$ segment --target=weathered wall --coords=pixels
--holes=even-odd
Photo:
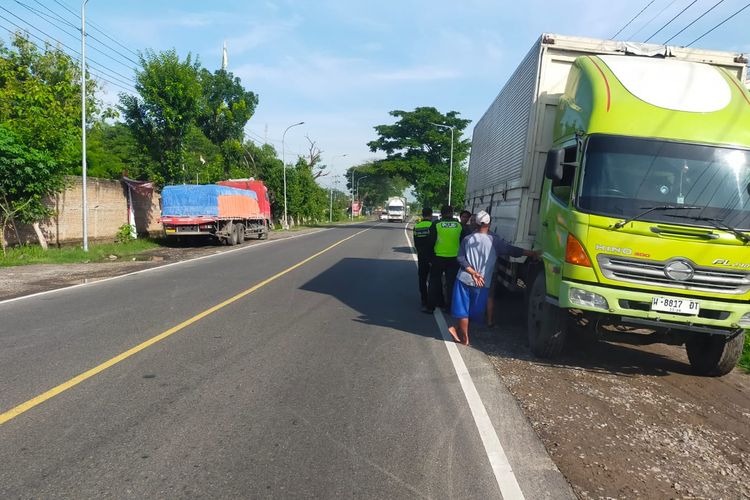
[[[128,222],[127,205],[127,187],[121,181],[87,178],[88,226],[89,241],[114,241],[118,229]],[[68,177],[67,189],[45,202],[54,211],[53,216],[40,225],[50,245],[58,245],[71,244],[82,241],[82,177]],[[132,191],[136,227],[139,234],[158,233],[162,228],[157,222],[160,212],[159,200],[161,196],[157,193],[145,194]],[[18,238],[13,228],[6,228],[5,235],[9,244],[26,243],[35,244],[37,240],[33,229],[29,226],[17,224]]]

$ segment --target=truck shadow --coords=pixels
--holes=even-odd
[[[541,365],[583,370],[595,373],[606,373],[627,376],[641,375],[664,376],[675,374],[692,375],[691,369],[681,348],[661,345],[645,346],[636,346],[605,341],[593,342],[569,337],[566,347],[560,357],[554,360],[547,360],[535,357],[529,350],[527,340],[525,303],[521,297],[507,295],[497,300],[495,317],[498,326],[491,328],[484,326],[476,326],[471,329],[473,346],[488,354],[532,362]]]
[[[421,313],[417,287],[417,270],[413,261],[401,258],[385,259],[345,258],[303,285],[301,289],[334,297],[342,303],[356,311],[359,315],[354,321],[364,324],[388,328],[412,334],[438,339],[440,335],[432,316]]]

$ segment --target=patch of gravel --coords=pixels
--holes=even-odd
[[[523,306],[519,300],[510,298],[498,305],[499,328],[472,327],[472,343],[489,355],[501,378],[518,401],[555,462],[580,498],[661,498],[726,499],[750,498],[750,375],[736,371],[720,379],[692,376],[683,348],[669,346],[636,347],[604,342],[570,348],[558,361],[549,362],[535,358],[526,347]]]

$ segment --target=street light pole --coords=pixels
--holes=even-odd
[[[449,178],[449,184],[448,203],[449,207],[451,205],[452,185],[453,156],[454,132],[455,126],[444,125],[430,122],[434,125],[441,128],[445,128],[450,129],[451,133],[450,163]]]
[[[329,219],[329,223],[332,222],[332,215],[333,193],[333,183],[331,187],[330,198]],[[335,158],[348,156],[348,154],[340,154],[342,155],[337,155],[332,157],[331,160],[331,170],[333,170],[333,161]]]
[[[357,181],[356,194],[357,200],[360,201],[360,211],[361,209],[361,201],[359,197],[359,183],[364,179],[370,176],[368,175],[367,175],[360,177]]]
[[[294,124],[293,124],[286,128],[282,136],[282,156],[283,178],[284,210],[284,214],[283,229],[288,230],[287,203],[287,186],[286,175],[285,152],[285,144],[284,142],[286,133],[290,128],[304,124],[304,121]]]
[[[351,195],[350,216],[350,220],[354,221],[353,220],[354,216],[353,213],[354,207],[353,209],[354,201],[355,188],[354,179],[354,174],[355,170],[353,169],[352,168],[351,177]]]
[[[81,90],[82,112],[82,223],[83,251],[88,252],[88,234],[87,179],[86,137],[86,73],[85,50],[85,6],[89,0],[83,0],[81,6]]]

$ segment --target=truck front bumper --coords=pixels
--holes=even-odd
[[[623,317],[624,321],[628,318],[638,318],[651,325],[660,325],[666,328],[682,328],[695,331],[707,331],[716,329],[733,332],[739,329],[750,329],[750,302],[728,302],[696,297],[689,298],[700,302],[700,312],[696,315],[678,314],[651,310],[652,297],[657,296],[671,296],[684,299],[685,297],[671,295],[667,292],[647,292],[607,287],[563,280],[560,285],[559,306],[563,308],[576,309]],[[596,306],[582,304],[571,295],[571,291],[580,296],[582,291],[593,295]],[[606,304],[600,298],[606,300]]]

